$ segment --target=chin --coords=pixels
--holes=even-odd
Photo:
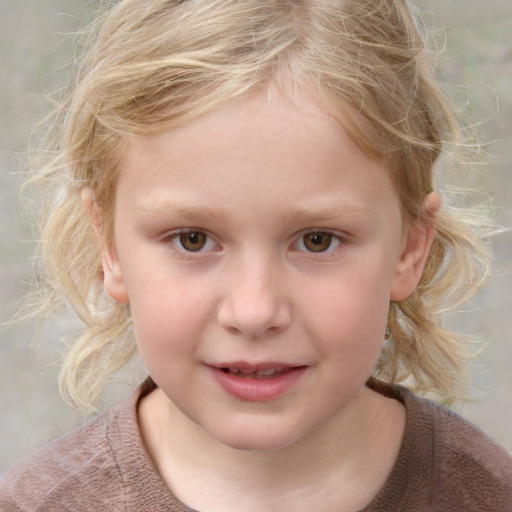
[[[276,442],[272,440],[265,439],[258,443],[257,440],[252,439],[247,441],[243,440],[235,442],[223,443],[228,447],[234,450],[242,452],[248,452],[271,453],[278,452],[293,443],[280,442]]]
[[[298,441],[301,437],[297,433],[279,432],[272,428],[265,428],[256,430],[252,428],[246,429],[241,428],[229,435],[225,430],[220,436],[215,436],[219,442],[228,447],[238,451],[272,453],[284,449]]]

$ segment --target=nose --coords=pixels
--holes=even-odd
[[[221,326],[231,332],[242,334],[248,337],[255,338],[272,335],[284,330],[291,323],[291,307],[285,291],[283,272],[278,265],[267,258],[252,257],[233,267],[226,277],[225,284],[226,293],[221,302],[218,312],[218,321]]]

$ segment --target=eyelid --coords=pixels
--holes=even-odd
[[[347,241],[347,236],[337,231],[331,229],[313,228],[311,229],[302,230],[295,238],[295,240],[292,244],[292,247],[297,248],[298,245],[306,235],[311,234],[320,233],[330,235],[334,239],[336,239],[339,243],[333,248],[328,250],[315,252],[316,251],[310,251],[306,249],[295,249],[308,255],[321,256],[325,256],[330,255],[335,252],[339,247],[344,245]]]
[[[192,257],[196,254],[197,255],[202,254],[206,252],[211,252],[219,249],[220,245],[215,241],[214,237],[210,234],[206,230],[198,228],[190,228],[179,228],[165,234],[161,239],[163,243],[170,244],[175,251],[179,253],[188,257]],[[188,234],[191,233],[201,233],[207,236],[207,244],[212,242],[215,246],[215,248],[210,248],[206,249],[202,248],[197,251],[189,251],[184,248],[180,248],[174,241],[184,234]]]

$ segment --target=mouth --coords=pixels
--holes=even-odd
[[[223,363],[210,365],[215,369],[224,373],[242,378],[265,379],[278,377],[284,374],[300,368],[304,368],[304,365],[294,365],[281,362],[268,362],[252,364],[245,362],[227,362]]]
[[[244,378],[261,379],[268,379],[276,377],[290,371],[297,367],[276,367],[263,370],[252,370],[242,369],[234,367],[222,367],[218,369],[220,369],[223,373],[233,375]]]
[[[213,376],[224,391],[240,400],[254,402],[265,402],[275,400],[289,392],[303,377],[309,367],[305,365],[296,365],[279,362],[269,362],[254,364],[243,362],[227,362],[225,363],[208,365]]]

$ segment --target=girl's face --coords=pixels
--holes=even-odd
[[[390,301],[405,298],[417,284],[431,236],[428,227],[404,228],[397,196],[385,168],[362,153],[339,125],[312,103],[306,101],[297,108],[274,92],[253,96],[166,133],[145,139],[132,139],[122,161],[115,208],[115,245],[104,250],[105,288],[117,301],[129,303],[139,349],[152,377],[180,413],[226,446],[249,450],[275,450],[295,443],[342,416],[348,405],[356,402],[380,354]]]

